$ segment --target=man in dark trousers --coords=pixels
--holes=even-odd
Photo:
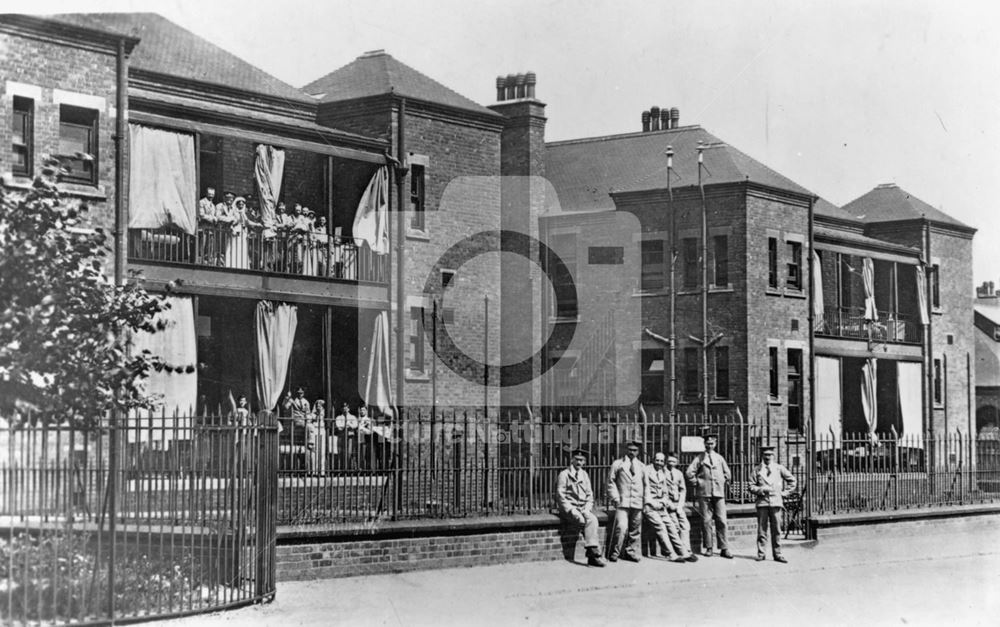
[[[749,491],[756,496],[757,532],[757,562],[765,559],[767,529],[770,525],[771,547],[774,560],[780,563],[788,563],[781,553],[780,542],[780,530],[779,517],[783,509],[783,498],[789,495],[796,487],[796,480],[793,474],[775,460],[775,447],[764,445],[761,449],[762,460],[760,465],[755,468],[750,480]]]
[[[726,484],[732,479],[728,465],[721,455],[715,452],[718,441],[717,434],[707,431],[703,436],[706,450],[697,456],[687,468],[686,477],[694,486],[696,501],[702,522],[702,540],[705,557],[711,557],[714,552],[715,539],[717,538],[721,557],[729,559],[733,558],[728,546],[727,537]]]
[[[598,521],[593,511],[594,500],[592,487],[588,473],[583,468],[587,459],[587,450],[577,449],[572,452],[571,466],[561,471],[557,479],[556,496],[560,517],[574,529],[582,529],[588,565],[598,567],[606,566],[599,549],[598,531]]]
[[[608,493],[616,510],[615,515],[615,531],[608,557],[609,561],[616,562],[620,556],[627,561],[638,562],[641,536],[645,490],[645,465],[637,458],[641,445],[640,441],[635,439],[628,442],[625,456],[614,461],[610,470],[608,482]]]

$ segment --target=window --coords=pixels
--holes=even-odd
[[[728,272],[729,268],[728,247],[728,235],[717,235],[713,237],[714,259],[714,285],[718,287],[724,287],[728,286],[729,282]]]
[[[411,164],[410,171],[410,209],[413,213],[412,214],[410,226],[415,230],[425,230],[425,165]]]
[[[769,395],[771,399],[776,399],[779,397],[778,380],[778,347],[773,346],[769,348]]]
[[[455,270],[441,270],[441,282],[442,288],[446,288],[450,286],[456,274]]]
[[[551,253],[558,256],[562,264],[555,264],[555,260],[550,260],[552,270],[551,274],[556,300],[554,309],[556,318],[576,318],[578,311],[577,299],[574,278],[576,271],[576,237],[574,233],[554,234],[551,239]]]
[[[698,252],[698,246],[696,238],[683,238],[682,243],[684,266],[683,284],[685,288],[697,287],[699,283]]]
[[[664,260],[664,242],[660,240],[641,241],[641,252],[642,266],[641,291],[658,291],[664,288],[665,265]]]
[[[201,134],[198,138],[199,161],[198,165],[200,193],[203,193],[206,187],[212,187],[216,189],[216,202],[221,202],[223,189],[223,141],[222,137]]]
[[[410,354],[409,369],[414,372],[419,373],[424,373],[424,342],[423,307],[410,307],[411,326],[410,337]]]
[[[31,176],[33,172],[33,125],[34,103],[32,99],[18,96],[13,96],[12,136],[12,174],[22,176]]]
[[[943,375],[942,360],[938,358],[933,359],[933,401],[935,405],[943,405]]]
[[[803,400],[802,381],[802,349],[787,349],[787,384],[788,430],[802,430],[802,404]]]
[[[930,271],[931,297],[932,309],[941,309],[940,288],[940,266],[937,264],[933,264]]]
[[[777,289],[778,285],[778,245],[777,238],[771,236],[768,240],[768,287]]]
[[[64,177],[65,181],[97,186],[98,158],[98,111],[67,105],[60,105],[59,137],[59,156],[62,157],[63,165],[70,171]],[[89,158],[79,158],[78,155],[89,155]]]
[[[787,270],[787,278],[786,283],[787,287],[795,289],[802,289],[801,264],[801,258],[802,246],[801,242],[787,242],[788,255]]]
[[[690,347],[684,349],[684,397],[691,399],[697,398],[699,394],[699,380],[698,382],[699,370],[698,365],[699,357],[697,348]]]
[[[664,364],[663,349],[641,349],[642,368],[641,375],[641,400],[645,403],[662,403],[664,399]]]
[[[717,346],[715,349],[715,398],[729,398],[730,393],[729,388],[729,347],[725,346]]]

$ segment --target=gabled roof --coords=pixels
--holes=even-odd
[[[382,50],[366,52],[350,63],[304,86],[301,90],[313,96],[321,103],[340,102],[391,94],[499,118],[503,116],[463,96],[396,59]]]
[[[929,221],[970,231],[972,228],[948,215],[893,184],[882,184],[844,206],[842,210],[858,220],[867,224],[911,220],[925,218]]]
[[[814,206],[814,211],[817,216],[849,221],[854,222],[858,222],[857,217],[852,215],[836,205],[823,198],[818,198]]]
[[[669,130],[646,132],[546,143],[546,177],[551,181],[559,195],[560,205],[567,210],[608,210],[616,208],[610,194],[667,188],[667,161],[664,153],[669,145],[674,150],[672,182],[674,188],[696,185],[698,180],[697,149],[699,141],[709,146],[704,152],[705,171],[702,182],[706,185],[747,181],[812,197],[808,190],[729,145],[698,126],[687,126]]]
[[[300,91],[227,51],[155,13],[80,13],[50,16],[56,21],[97,29],[101,29],[137,37],[140,41],[130,58],[130,68],[227,87],[302,104],[314,104],[313,100]]]

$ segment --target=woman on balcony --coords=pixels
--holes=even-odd
[[[249,246],[248,229],[251,225],[246,208],[246,200],[242,197],[237,197],[233,209],[230,213],[228,241],[226,247],[225,266],[230,268],[243,269],[249,269]]]

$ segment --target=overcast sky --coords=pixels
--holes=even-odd
[[[975,228],[974,280],[1000,280],[1000,222],[996,186],[1000,164],[1000,10],[988,1],[872,0],[737,0],[668,2],[539,0],[468,1],[214,0],[209,1],[38,0],[23,6],[38,13],[95,10],[155,11],[297,87],[347,63],[366,50],[380,49],[483,105],[495,101],[495,76],[531,70],[538,75],[537,97],[548,104],[547,139],[556,140],[639,131],[641,111],[655,105],[680,108],[682,124],[697,124],[837,205],[843,205],[880,183],[891,182]]]

